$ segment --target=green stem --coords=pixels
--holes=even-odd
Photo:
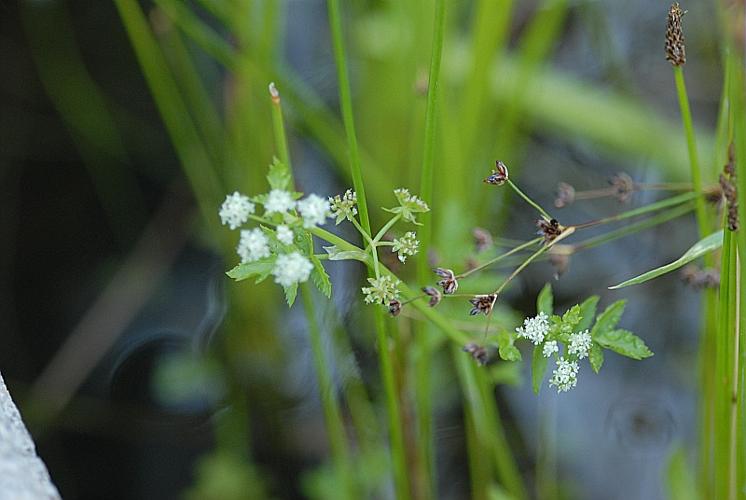
[[[378,232],[372,240],[372,244],[375,246],[392,226],[401,219],[401,214],[397,214],[389,220]]]
[[[702,194],[702,177],[698,157],[693,124],[682,66],[677,66],[673,68],[681,115],[685,133],[690,163],[691,177],[694,192],[698,194]],[[700,239],[704,238],[708,233],[707,215],[705,201],[702,197],[697,197],[695,210]]]
[[[465,272],[456,277],[459,279],[463,279],[472,274],[488,267],[493,264],[498,262],[503,259],[538,243],[544,238],[540,237],[526,242],[480,265],[475,268]]]
[[[494,293],[498,296],[512,280],[526,267],[535,259],[545,252],[546,252],[549,247],[548,245],[544,245],[530,256],[517,268],[506,279],[496,290]]]
[[[580,224],[573,225],[577,229],[583,229],[595,226],[619,221],[634,217],[673,206],[681,204],[694,199],[700,199],[703,197],[695,192],[691,192],[675,196],[647,205],[612,216]]]
[[[351,175],[358,202],[359,213],[362,226],[369,235],[371,235],[370,222],[363,180],[359,149],[357,141],[352,104],[351,90],[347,65],[345,46],[343,37],[341,16],[339,0],[327,0],[330,28],[331,32],[334,56],[337,71],[340,105],[347,142],[350,165]]]
[[[508,179],[507,182],[512,189],[522,198],[529,204],[533,207],[547,220],[551,220],[554,218],[549,215],[547,211],[542,208],[539,204],[535,202],[522,191],[511,181],[513,180]]]
[[[334,462],[345,482],[344,489],[351,498],[355,497],[353,482],[350,472],[350,457],[344,427],[338,402],[336,398],[330,369],[331,361],[327,358],[324,348],[320,330],[315,315],[315,308],[312,297],[312,290],[308,283],[302,283],[301,288],[301,296],[305,313],[307,318],[311,344],[315,366],[319,382],[319,389]]]

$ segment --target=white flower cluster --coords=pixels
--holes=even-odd
[[[290,192],[279,189],[272,189],[267,196],[264,206],[265,212],[266,214],[279,213],[286,213],[295,208],[296,202]]]
[[[559,353],[559,347],[557,341],[553,340],[549,340],[544,343],[542,348],[542,352],[543,356],[547,358],[551,357],[555,353]]]
[[[269,240],[262,230],[258,228],[249,230],[241,230],[240,236],[240,240],[236,249],[237,253],[241,258],[241,263],[246,263],[255,261],[270,256]]]
[[[388,275],[383,275],[377,278],[368,278],[368,282],[370,283],[371,287],[363,287],[362,291],[364,295],[364,299],[366,303],[378,303],[386,305],[393,300],[397,298],[399,293],[398,289],[399,281]]]
[[[338,195],[329,198],[331,212],[332,216],[336,218],[336,224],[338,224],[344,220],[347,219],[351,221],[358,212],[356,207],[357,201],[356,192],[350,189],[348,189],[342,196]]]
[[[272,273],[275,278],[275,282],[284,287],[307,281],[313,269],[313,265],[310,260],[298,252],[294,252],[287,254],[279,255],[276,260]]]
[[[409,231],[400,238],[397,238],[393,240],[392,252],[398,253],[398,258],[403,264],[406,260],[407,256],[413,256],[418,252],[419,242],[416,238],[416,232]]]
[[[430,210],[427,204],[417,196],[410,193],[408,189],[402,188],[394,189],[394,193],[401,206],[406,208],[414,212],[426,212]]]
[[[298,201],[297,206],[298,210],[303,218],[303,226],[308,229],[325,223],[326,218],[330,216],[330,204],[328,200],[312,193],[305,199]]]
[[[592,343],[592,338],[588,330],[580,332],[572,333],[569,337],[568,353],[572,355],[576,355],[578,359],[582,359],[588,356]]]
[[[291,245],[294,240],[294,234],[292,230],[288,226],[283,224],[284,225],[278,225],[276,229],[276,234],[278,241],[286,245]]]
[[[243,195],[236,191],[232,194],[227,196],[220,209],[219,214],[222,225],[228,225],[232,230],[237,228],[246,222],[251,214],[255,213],[255,206],[247,196]]]
[[[564,357],[560,357],[556,362],[557,367],[554,369],[553,374],[549,382],[550,386],[556,386],[559,393],[560,392],[566,392],[576,386],[579,367],[577,361],[566,360]]]
[[[549,324],[548,317],[544,312],[540,312],[535,318],[526,318],[522,327],[516,328],[517,337],[529,339],[535,346],[541,344],[549,330]]]

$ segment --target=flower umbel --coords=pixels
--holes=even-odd
[[[533,318],[527,318],[525,319],[522,327],[515,328],[518,337],[529,339],[535,346],[541,344],[549,330],[549,325],[548,316],[543,312],[541,312]]]
[[[558,353],[559,349],[557,341],[552,340],[550,341],[546,341],[543,345],[542,351],[542,355],[547,358],[551,357],[553,353]]]
[[[219,214],[222,225],[228,225],[231,229],[235,229],[243,224],[247,221],[249,216],[255,212],[255,206],[246,195],[242,195],[237,191],[232,194],[227,196],[220,209]]]
[[[294,240],[294,234],[292,230],[286,225],[277,225],[276,231],[277,239],[282,243],[286,245],[291,245]]]
[[[303,218],[303,226],[306,228],[311,228],[317,225],[324,224],[327,218],[330,214],[330,205],[328,200],[317,195],[312,194],[304,199],[297,202],[297,208]]]
[[[592,339],[588,330],[580,332],[572,333],[569,337],[568,353],[572,355],[576,355],[579,360],[587,357],[592,343]]]
[[[242,263],[252,262],[270,256],[269,240],[260,228],[255,228],[250,230],[241,230],[239,243],[236,250],[241,259]]]
[[[356,207],[357,199],[355,191],[348,189],[342,196],[338,195],[329,198],[331,212],[332,216],[336,218],[335,223],[338,224],[347,219],[351,221],[358,212]]]
[[[430,211],[429,206],[425,202],[415,195],[411,194],[408,189],[400,188],[393,191],[400,205],[401,206],[386,210],[392,213],[399,213],[405,221],[412,223],[416,223],[415,213],[424,213]]]
[[[411,231],[406,233],[401,237],[393,240],[392,252],[398,253],[398,258],[403,264],[406,260],[407,256],[412,256],[416,254],[419,246],[419,242],[416,238],[416,233]]]
[[[549,382],[550,386],[556,386],[559,393],[560,392],[566,392],[576,386],[579,367],[577,362],[567,360],[563,357],[560,357],[556,362],[557,367],[554,369],[553,374]]]
[[[264,204],[265,211],[267,214],[276,213],[285,213],[295,208],[296,203],[290,192],[279,189],[272,189],[267,196],[267,198]]]
[[[275,265],[272,271],[272,275],[275,276],[275,282],[285,287],[298,283],[304,282],[308,280],[313,269],[313,265],[310,260],[298,252],[294,252],[287,254],[279,255],[276,260]]]
[[[370,283],[371,287],[363,287],[362,291],[365,297],[364,299],[366,303],[378,303],[387,305],[398,297],[398,289],[399,281],[387,275],[383,275],[377,278],[368,278],[368,282]]]

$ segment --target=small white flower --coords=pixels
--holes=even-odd
[[[415,255],[418,251],[419,242],[416,238],[416,233],[411,231],[406,233],[402,237],[393,240],[392,252],[398,253],[398,259],[403,263],[405,262],[408,255],[411,256]]]
[[[564,357],[560,357],[556,362],[557,368],[553,371],[553,375],[550,380],[549,385],[557,387],[558,392],[565,392],[576,386],[579,367],[577,361],[567,361]]]
[[[242,263],[252,262],[270,256],[269,240],[260,228],[256,228],[249,230],[241,230],[239,243],[236,250],[241,259]]]
[[[243,195],[236,191],[231,195],[228,194],[220,209],[219,214],[222,225],[228,225],[231,229],[235,229],[245,223],[248,219],[249,215],[253,214],[255,210],[255,205],[251,202],[247,196]]]
[[[519,337],[529,339],[534,345],[538,345],[542,343],[549,330],[549,324],[548,317],[544,312],[540,312],[535,318],[526,318],[522,327],[515,328],[518,336]]]
[[[294,240],[294,234],[292,230],[288,226],[284,225],[279,225],[276,229],[276,235],[278,240],[282,243],[286,245],[291,245]]]
[[[544,357],[548,358],[552,356],[552,354],[559,352],[558,342],[553,340],[551,341],[546,341],[543,345],[542,353]]]
[[[588,330],[580,332],[572,333],[569,337],[568,353],[576,355],[579,360],[587,357],[592,344],[592,338]]]
[[[274,189],[270,191],[264,204],[265,212],[269,214],[272,213],[285,213],[295,208],[296,203],[290,192],[278,189]]]
[[[312,194],[297,203],[298,210],[303,218],[303,226],[306,228],[311,228],[317,225],[324,224],[327,218],[330,214],[330,205],[329,200],[313,194]]]
[[[371,285],[371,287],[363,287],[362,291],[365,296],[365,303],[379,303],[387,305],[399,295],[398,286],[400,282],[387,275],[383,275],[376,279],[372,278],[368,278],[368,281]]]
[[[394,193],[401,206],[407,208],[413,212],[426,212],[430,210],[427,203],[415,195],[410,193],[408,189],[402,188],[394,189]]]
[[[352,220],[358,212],[357,207],[356,209],[357,200],[355,191],[348,189],[343,196],[338,195],[329,198],[331,212],[332,216],[336,218],[336,224],[338,224],[345,219]]]
[[[284,287],[290,286],[297,283],[304,282],[308,280],[313,269],[313,265],[309,259],[297,252],[280,255],[277,258],[272,273],[275,278],[275,282]]]

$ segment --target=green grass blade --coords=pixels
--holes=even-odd
[[[722,246],[723,242],[723,231],[721,230],[708,236],[701,240],[693,246],[678,259],[670,263],[647,272],[634,278],[625,281],[617,285],[609,287],[609,289],[617,289],[633,285],[640,284],[678,269],[690,262]]]

